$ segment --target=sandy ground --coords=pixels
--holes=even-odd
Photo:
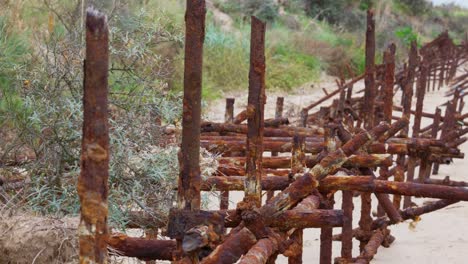
[[[466,222],[468,218],[468,204],[461,202],[432,213],[422,216],[422,221],[415,223],[415,228],[411,228],[409,221],[390,227],[392,235],[397,238],[390,248],[380,248],[378,253],[372,262],[384,264],[391,263],[446,263],[457,264],[468,263],[466,257],[468,226]],[[274,109],[277,96],[285,96],[284,108],[286,116],[297,116],[299,109],[321,98],[324,94],[320,88],[324,87],[331,92],[336,86],[329,79],[313,86],[306,85],[292,93],[287,94],[267,93],[267,100],[265,118],[274,117]],[[320,231],[316,229],[309,229],[304,231],[304,250],[303,259],[304,263],[319,263],[319,239]],[[449,166],[441,165],[439,175],[431,177],[441,179],[449,175],[452,180],[467,180],[466,172],[468,172],[468,159],[454,160],[454,164]],[[443,95],[444,89],[440,91],[430,92],[425,96],[424,111],[433,113],[436,107],[448,100]],[[225,103],[223,98],[209,105],[205,110],[205,116],[210,120],[223,122],[224,112]],[[236,98],[235,115],[247,106],[247,91],[244,92],[229,93],[224,96]],[[354,201],[354,215],[353,226],[357,227],[359,218],[360,198],[356,197]],[[232,192],[230,208],[235,208],[236,203],[243,198],[243,192]],[[340,256],[341,243],[333,242],[333,257]],[[335,195],[335,208],[341,207],[341,192]],[[217,197],[211,197],[210,209],[216,209],[218,204]],[[353,246],[354,256],[358,256],[358,241],[355,241]],[[412,199],[419,205],[431,199]],[[461,148],[462,152],[468,153],[468,144],[463,144]],[[279,257],[277,263],[287,263],[287,258]],[[355,86],[355,91],[362,89],[364,84],[360,83]],[[334,234],[341,233],[341,228],[334,228]],[[429,119],[423,119],[423,126],[429,123]],[[373,201],[374,211],[376,206],[375,197]],[[394,103],[400,105],[400,101],[396,99]],[[394,98],[402,97],[398,94]],[[442,114],[446,109],[442,107]]]

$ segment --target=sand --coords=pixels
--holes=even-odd
[[[468,263],[465,255],[468,243],[468,226],[466,222],[468,218],[468,203],[461,202],[423,216],[421,222],[413,223],[414,229],[410,225],[411,221],[407,221],[398,225],[390,227],[391,234],[397,238],[390,248],[380,247],[378,253],[372,262],[377,264],[398,263],[446,263],[457,264]],[[284,106],[285,116],[297,117],[300,109],[325,95],[320,88],[324,87],[331,92],[336,86],[329,78],[314,86],[306,85],[292,93],[271,93],[267,91],[267,103],[265,107],[265,118],[274,117],[274,109],[277,96],[285,96]],[[304,233],[303,263],[319,263],[320,229],[306,229]],[[468,160],[457,159],[450,166],[440,165],[439,175],[430,176],[434,178],[441,179],[448,175],[453,180],[467,181],[468,172]],[[424,105],[424,111],[433,113],[436,107],[446,102],[448,98],[444,97],[447,87],[438,91],[426,93]],[[210,104],[205,111],[205,116],[209,120],[223,122],[225,104],[224,99],[219,99]],[[228,93],[223,96],[236,98],[235,115],[246,107],[247,97],[247,91],[243,92]],[[353,227],[358,227],[360,200],[358,196],[354,201],[355,208],[354,213]],[[230,208],[235,208],[236,203],[243,198],[243,192],[232,192]],[[333,242],[333,257],[340,256],[341,243]],[[336,193],[335,198],[336,204],[335,208],[341,207],[341,193]],[[216,209],[218,204],[217,198],[212,196],[210,209]],[[359,242],[355,241],[353,247],[353,256],[358,256]],[[419,205],[432,199],[412,199]],[[468,154],[468,144],[461,145],[461,151]],[[279,257],[277,263],[287,263],[287,258]],[[400,105],[398,98],[402,97],[398,92],[393,103]],[[356,85],[354,92],[363,88],[362,82]],[[423,118],[423,126],[431,123],[429,119]],[[341,228],[334,228],[334,234],[341,233]],[[376,201],[373,197],[373,206],[375,211]],[[415,104],[415,99],[413,99],[413,109]],[[323,105],[330,104],[330,100]],[[442,107],[443,114],[446,107]]]

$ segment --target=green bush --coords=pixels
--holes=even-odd
[[[238,18],[242,21],[250,20],[250,16],[255,16],[260,19],[269,22],[273,22],[278,16],[278,7],[274,0],[233,0],[231,1],[221,1],[217,3],[217,4],[223,12],[230,14]]]
[[[163,137],[161,131],[168,125],[177,125],[181,116],[181,94],[168,90],[167,81],[172,76],[171,57],[162,57],[160,51],[162,44],[171,43],[176,46],[181,45],[182,33],[178,27],[166,27],[173,22],[162,13],[157,14],[159,20],[154,20],[153,15],[138,10],[130,16],[115,16],[110,22],[111,41],[110,45],[111,67],[109,74],[110,141],[111,145],[109,204],[111,226],[122,227],[128,220],[126,216],[127,211],[137,208],[158,216],[167,213],[175,198],[174,188],[178,174],[177,147],[161,148],[158,144]],[[34,44],[30,57],[21,66],[12,69],[12,90],[22,92],[5,98],[15,98],[22,109],[14,111],[10,108],[7,115],[1,117],[13,124],[11,131],[18,138],[13,142],[2,142],[2,151],[12,151],[25,146],[34,152],[36,159],[23,166],[32,181],[23,193],[28,208],[43,214],[65,215],[78,213],[79,204],[75,186],[79,170],[82,123],[82,97],[84,45],[79,41],[82,30],[72,22],[66,25],[67,30],[55,30],[51,34],[38,31]],[[67,7],[57,6],[58,10],[66,15]],[[155,122],[156,116],[162,118],[162,125]],[[9,153],[1,153],[4,158]],[[67,23],[67,19],[60,22]]]
[[[404,12],[408,14],[420,16],[426,14],[430,12],[432,8],[432,4],[429,1],[425,0],[395,0],[396,3],[399,8]]]
[[[404,27],[400,27],[395,30],[395,36],[399,38],[407,47],[410,46],[413,41],[418,41],[418,36],[409,25]]]

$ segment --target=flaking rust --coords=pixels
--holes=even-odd
[[[251,22],[251,37],[250,60],[249,85],[248,104],[248,108],[253,113],[248,115],[247,147],[246,152],[246,180],[245,199],[254,203],[256,207],[260,207],[261,203],[261,185],[262,167],[263,145],[264,115],[264,105],[266,101],[265,92],[265,36],[266,24],[252,15]]]
[[[107,263],[107,249],[108,229],[107,224],[108,206],[107,206],[109,167],[108,91],[109,41],[107,21],[106,16],[98,11],[89,8],[86,15],[86,55],[84,67],[84,95],[83,99],[84,111],[83,133],[81,153],[81,170],[77,188],[81,206],[81,215],[79,229],[80,263]]]

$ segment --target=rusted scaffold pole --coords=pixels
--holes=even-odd
[[[234,107],[235,99],[233,98],[226,98],[225,123],[233,123],[234,115]],[[220,208],[221,210],[226,209],[228,209],[229,205],[229,191],[221,191],[220,196]]]
[[[279,119],[282,118],[284,105],[284,97],[277,97],[275,113],[275,119]],[[274,191],[268,191],[267,194],[267,201],[271,199],[274,195]],[[274,157],[278,156],[278,152],[273,152],[272,151],[271,156]]]
[[[366,64],[365,67],[365,87],[364,102],[362,112],[362,118],[364,122],[364,126],[367,130],[374,126],[375,114],[375,97],[376,93],[375,80],[375,23],[373,10],[367,10],[367,27],[366,36],[365,59]],[[364,232],[371,232],[372,215],[371,217],[371,193],[361,193],[361,214],[359,222],[359,225]],[[360,240],[360,250],[362,252],[367,242],[366,240]]]
[[[83,133],[81,155],[81,170],[77,188],[81,206],[81,215],[79,229],[80,263],[107,263],[107,244],[108,234],[107,219],[108,213],[107,198],[108,194],[109,156],[108,97],[109,39],[108,33],[107,16],[91,8],[86,12],[86,54],[84,66],[84,95],[83,99],[84,111]]]
[[[417,44],[415,40],[411,44],[408,62],[408,67],[405,74],[402,84],[402,104],[403,110],[402,117],[409,119],[411,115],[411,109],[413,93],[413,87],[416,70],[419,61],[418,56]],[[397,171],[395,174],[395,181],[401,182],[404,181],[405,163],[406,158],[405,155],[398,155],[397,160]],[[400,133],[400,137],[408,137],[409,133],[409,126],[405,126]],[[394,199],[394,203],[397,208],[399,208],[401,204],[401,196],[395,194]]]
[[[178,208],[182,210],[187,210],[196,212],[200,210],[200,205],[201,201],[200,194],[201,183],[200,166],[200,141],[201,107],[202,75],[203,51],[203,46],[205,34],[205,23],[206,7],[205,0],[187,0],[185,20],[186,25],[185,44],[184,85],[182,133],[181,149],[179,155],[179,160],[180,172],[178,184]],[[182,240],[178,237],[177,242],[178,250],[182,251]],[[198,262],[198,257],[195,252],[190,257],[194,263]]]
[[[248,104],[247,108],[248,118],[247,144],[246,159],[246,185],[244,201],[252,203],[257,207],[261,206],[261,189],[262,166],[263,144],[264,115],[265,93],[265,36],[266,24],[252,15],[251,22],[251,36],[250,59],[249,85]]]

